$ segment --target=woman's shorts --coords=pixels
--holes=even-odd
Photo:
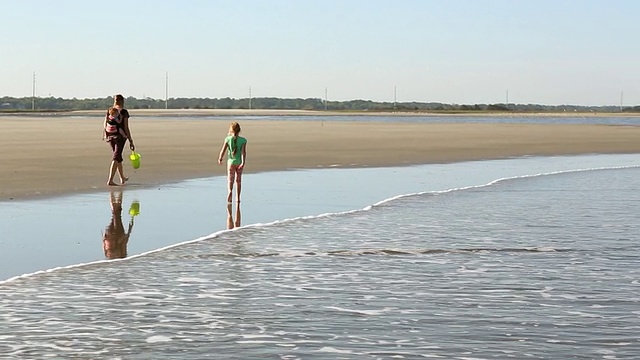
[[[112,160],[119,162],[123,162],[123,158],[122,155],[124,148],[127,139],[119,134],[117,135],[109,135],[107,139],[110,146],[112,150]]]

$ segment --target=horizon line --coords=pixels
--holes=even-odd
[[[564,106],[579,107],[590,107],[594,108],[601,107],[622,107],[629,108],[638,106],[640,105],[628,105],[624,106],[621,104],[597,105],[586,105],[565,103],[555,105],[540,103],[493,102],[489,103],[464,103],[431,101],[419,101],[415,100],[405,101],[381,101],[359,98],[348,100],[333,100],[323,99],[319,97],[282,97],[272,96],[252,97],[236,98],[228,96],[224,97],[183,97],[161,98],[128,96],[124,98],[139,100],[155,101],[164,102],[172,100],[187,99],[205,99],[210,100],[227,99],[239,101],[245,100],[246,101],[260,99],[289,99],[316,100],[321,102],[334,103],[345,103],[357,101],[385,104],[407,104],[411,103],[422,104],[429,104],[452,105],[462,106],[485,105],[503,105],[507,106],[532,105],[551,107],[560,107]],[[41,96],[24,96],[20,97],[3,95],[0,99],[7,98],[11,98],[20,100],[24,99],[28,100],[33,99],[45,99],[49,98],[67,100],[76,100],[80,101],[91,100],[101,100],[114,98],[112,94],[104,97],[86,97],[82,98],[72,97],[73,98],[57,97],[50,95],[45,97]]]

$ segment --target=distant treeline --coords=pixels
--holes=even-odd
[[[449,104],[434,102],[378,102],[367,100],[333,101],[326,101],[316,98],[278,98],[270,97],[237,99],[233,98],[171,98],[167,100],[146,98],[142,99],[127,97],[126,102],[127,108],[134,109],[207,109],[259,109],[304,110],[352,111],[409,111],[452,112],[456,111],[499,112],[605,112],[640,112],[640,106],[623,107],[617,106],[544,105],[534,104],[507,104],[503,103],[466,105],[462,104]],[[107,109],[114,102],[111,96],[103,98],[87,99],[69,99],[49,97],[44,98],[40,97],[35,98],[27,97],[20,98],[8,97],[0,97],[0,111],[61,111]]]

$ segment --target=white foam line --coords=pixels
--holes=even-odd
[[[292,218],[265,223],[259,223],[228,229],[218,231],[211,234],[194,239],[181,242],[141,253],[118,259],[106,259],[58,267],[43,270],[39,270],[35,272],[22,274],[0,281],[0,285],[2,285],[15,281],[40,275],[68,269],[79,268],[96,264],[117,262],[126,261],[163,251],[173,248],[214,238],[219,236],[222,234],[248,228],[254,228],[267,227],[282,223],[287,223],[307,219],[312,219],[326,217],[326,216],[350,213],[358,211],[359,210],[352,210],[339,213],[328,213],[316,215]]]
[[[626,169],[633,168],[640,168],[640,165],[628,165],[626,166],[603,167],[595,168],[574,169],[568,170],[562,170],[550,172],[515,176],[496,179],[485,184],[468,186],[464,187],[447,189],[446,190],[428,191],[406,194],[398,195],[378,202],[367,208],[368,209],[402,198],[420,195],[431,194],[442,194],[457,191],[462,191],[472,189],[487,187],[494,185],[501,182],[518,179],[530,178],[562,174],[571,173],[593,171]]]
[[[277,220],[267,223],[256,223],[230,229],[221,230],[208,235],[194,239],[170,245],[120,259],[107,259],[53,268],[20,275],[4,280],[0,281],[0,285],[6,284],[17,280],[67,269],[78,268],[91,265],[110,262],[122,261],[126,261],[145,256],[177,247],[210,239],[220,236],[222,234],[249,228],[260,228],[302,220],[317,219],[325,217],[342,215],[355,213],[363,211],[368,211],[383,204],[399,199],[407,197],[428,194],[442,194],[456,191],[460,191],[491,186],[501,182],[511,180],[578,172],[640,168],[640,165],[605,167],[564,170],[549,172],[500,178],[481,185],[477,185],[433,191],[428,191],[398,195],[378,202],[360,209],[331,213],[327,213]]]
[[[232,228],[231,230],[225,230],[219,231],[210,235],[187,241],[152,250],[139,254],[132,255],[126,258],[114,259],[106,259],[70,265],[53,268],[20,275],[4,280],[0,281],[0,285],[15,281],[20,279],[29,278],[35,276],[54,272],[62,270],[77,268],[98,264],[103,263],[110,263],[130,260],[142,256],[169,249],[174,247],[199,241],[217,236],[222,233],[237,230]]]

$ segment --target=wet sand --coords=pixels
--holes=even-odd
[[[248,140],[246,173],[300,168],[355,167],[377,167],[506,158],[530,155],[561,155],[603,153],[640,153],[640,126],[586,125],[510,124],[442,124],[264,120],[241,120],[242,133]],[[84,113],[72,117],[0,116],[0,133],[4,136],[0,146],[0,201],[54,196],[78,192],[109,191],[106,183],[111,154],[108,144],[101,140],[102,117],[98,114]],[[125,174],[131,178],[128,186],[152,186],[186,179],[225,175],[225,167],[217,164],[217,155],[231,120],[222,116],[218,120],[175,117],[163,112],[161,117],[148,113],[132,119],[130,125],[138,152],[142,154],[142,166],[135,171],[127,161],[129,150],[125,151]]]

